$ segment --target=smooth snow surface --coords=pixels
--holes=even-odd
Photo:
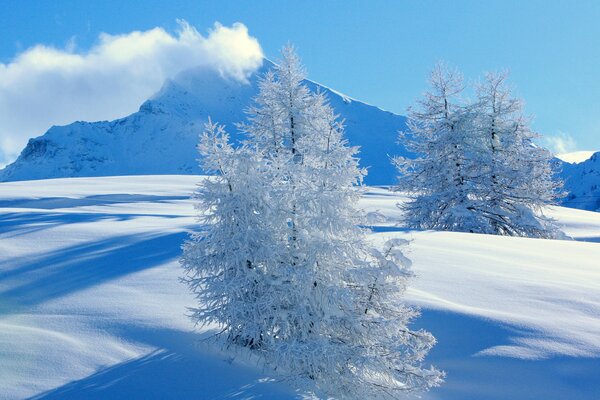
[[[184,313],[195,301],[178,279],[182,272],[177,262],[182,242],[195,224],[193,203],[187,198],[202,177],[175,175],[61,179],[0,184],[0,398],[74,399],[151,399],[155,398],[202,399],[281,399],[302,397],[281,382],[273,382],[268,372],[239,361],[203,343],[201,339],[211,334],[211,329],[195,329]],[[414,323],[437,336],[438,343],[426,361],[448,372],[446,384],[422,397],[426,399],[600,399],[600,214],[558,207],[548,211],[575,240],[555,241],[458,233],[405,231],[395,225],[402,216],[394,205],[403,198],[380,188],[371,188],[362,200],[367,211],[386,215],[386,220],[374,218],[373,242],[380,244],[391,236],[412,239],[407,256],[413,260],[416,277],[408,290],[408,301],[423,308],[423,316]]]

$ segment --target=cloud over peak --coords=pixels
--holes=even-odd
[[[249,34],[245,25],[236,23],[229,27],[216,23],[205,37],[185,21],[181,20],[179,30],[173,34],[159,27],[146,31],[134,31],[126,34],[112,35],[104,33],[99,36],[97,44],[85,52],[75,51],[73,42],[62,49],[41,45],[37,45],[24,51],[7,64],[0,63],[0,165],[14,160],[29,138],[40,135],[52,125],[62,125],[78,120],[108,120],[122,117],[137,110],[140,104],[160,88],[165,79],[193,66],[208,66],[231,78],[243,81],[262,64],[263,52],[257,40]]]
[[[555,135],[543,136],[543,142],[546,147],[555,154],[561,154],[573,152],[576,150],[577,146],[576,142],[572,135],[564,132],[560,132]]]

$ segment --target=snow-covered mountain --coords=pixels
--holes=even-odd
[[[600,211],[600,152],[596,152],[588,159],[582,162],[574,164],[568,163],[562,163],[562,169],[561,176],[564,181],[564,189],[568,194],[563,201],[563,205],[570,207],[593,211]]]
[[[574,152],[556,154],[556,158],[568,163],[580,163],[585,161],[589,159],[596,152],[592,151],[576,151]]]
[[[124,118],[112,121],[88,122],[78,121],[66,126],[54,126],[41,136],[30,140],[17,160],[0,171],[0,181],[11,181],[69,177],[166,174],[200,174],[195,147],[203,124],[209,116],[215,121],[225,124],[235,140],[241,139],[235,128],[235,123],[245,120],[244,110],[257,92],[258,77],[273,65],[266,60],[264,66],[251,76],[247,84],[225,78],[213,69],[201,67],[187,70],[165,83],[160,91],[141,105],[140,110]],[[346,134],[351,144],[360,146],[361,165],[370,169],[365,183],[372,185],[389,185],[396,183],[396,169],[391,165],[388,155],[407,155],[406,150],[396,143],[398,131],[406,128],[406,118],[348,97],[324,86],[308,81],[312,89],[326,92],[333,107],[346,120]],[[600,157],[597,153],[583,163],[573,164],[556,158],[568,195],[563,202],[566,206],[597,211],[600,207]]]
[[[76,122],[66,126],[54,126],[41,136],[30,140],[18,159],[0,172],[0,181],[10,181],[68,177],[154,174],[196,174],[201,173],[197,160],[196,143],[203,124],[209,116],[215,121],[225,124],[235,140],[239,139],[234,124],[244,120],[244,111],[257,91],[258,77],[273,64],[266,60],[264,66],[250,77],[249,85],[224,78],[217,72],[208,68],[198,68],[187,70],[165,83],[160,91],[141,105],[139,111],[124,118],[113,121],[89,122]],[[313,82],[307,82],[312,89],[326,92],[333,107],[346,121],[346,134],[351,144],[361,146],[360,154],[362,166],[370,168],[366,182],[372,185],[394,183],[396,173],[387,156],[406,152],[396,143],[398,130],[405,129],[406,118],[353,99]]]

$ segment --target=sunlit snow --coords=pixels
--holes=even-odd
[[[131,398],[134,393],[137,398],[279,399],[300,397],[284,384],[270,380],[269,372],[234,359],[201,341],[211,329],[195,329],[185,310],[195,302],[179,279],[182,273],[177,261],[181,243],[196,224],[190,195],[201,176],[147,176],[61,179],[0,184],[0,398]],[[448,372],[447,383],[423,397],[427,399],[600,399],[600,216],[596,213],[558,207],[547,210],[573,239],[561,241],[443,232],[409,232],[396,225],[402,217],[395,204],[404,198],[381,188],[372,188],[363,196],[362,205],[374,215],[372,240],[379,245],[390,236],[412,240],[407,254],[418,277],[411,281],[407,301],[422,307],[423,315],[414,324],[432,332],[439,340],[427,361]]]

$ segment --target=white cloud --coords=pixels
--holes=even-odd
[[[569,133],[560,132],[556,135],[550,136],[544,136],[543,141],[546,147],[554,154],[561,154],[573,152],[577,149],[577,145],[575,140]]]
[[[0,164],[14,160],[29,138],[43,134],[50,126],[67,124],[76,120],[94,121],[115,119],[136,111],[140,104],[160,88],[165,79],[193,66],[204,65],[213,67],[225,75],[242,81],[262,64],[263,53],[257,40],[249,35],[246,27],[239,22],[228,28],[217,23],[207,36],[202,35],[185,21],[180,21],[180,30],[173,35],[161,28],[118,35],[101,34],[96,45],[85,52],[75,52],[75,43],[71,40],[64,49],[38,45],[24,51],[7,64],[0,63]]]

